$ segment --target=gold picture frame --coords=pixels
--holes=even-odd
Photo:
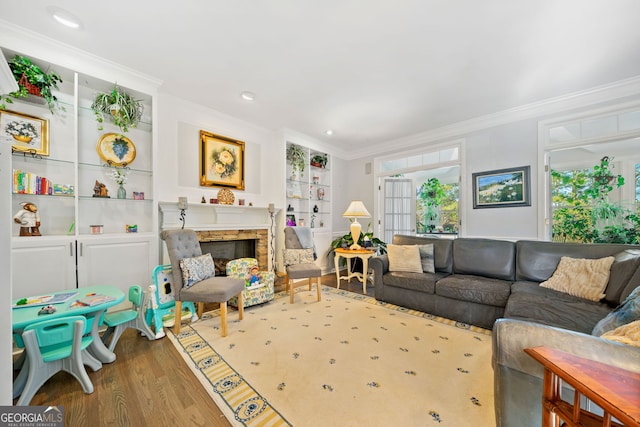
[[[0,137],[11,142],[13,151],[29,153],[34,155],[49,156],[49,122],[48,120],[25,114],[7,110],[0,110]]]
[[[245,142],[218,135],[202,130],[200,132],[200,186],[213,186],[233,188],[243,191],[245,187],[244,176],[245,152]]]
[[[130,164],[135,160],[136,154],[136,148],[132,141],[124,135],[116,133],[108,133],[103,135],[102,135],[96,146],[97,153],[103,161],[111,166],[120,166],[124,167]]]

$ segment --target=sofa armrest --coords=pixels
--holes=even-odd
[[[383,293],[383,282],[382,278],[385,273],[389,271],[389,262],[387,253],[382,255],[373,257],[368,261],[369,268],[373,270],[374,297],[377,299],[382,299]]]
[[[640,373],[640,348],[626,345],[582,333],[521,320],[511,319],[500,319],[495,322],[493,329],[493,344],[492,363],[494,368],[498,365],[542,378],[543,372],[541,365],[523,351],[526,348],[541,346],[550,347],[609,365]]]
[[[546,346],[634,372],[640,372],[640,348],[617,343],[586,334],[515,319],[498,319],[493,326],[493,348],[492,361],[494,373],[494,398],[496,422],[496,427],[531,426],[540,426],[542,422],[542,408],[541,401],[543,385],[543,367],[522,350],[526,348],[541,346]],[[565,384],[562,388],[563,399],[572,402],[574,391]],[[580,403],[583,408],[599,413],[602,411],[583,398]]]

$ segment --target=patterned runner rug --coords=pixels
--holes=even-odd
[[[290,305],[287,293],[279,293],[270,303],[245,309],[245,320],[237,321],[237,312],[229,311],[228,337],[220,337],[218,312],[204,314],[203,320],[184,326],[177,337],[170,332],[168,336],[233,426],[495,426],[490,331],[377,301],[372,298],[328,287],[322,287],[322,302],[317,302],[315,290],[311,292],[304,286],[296,289],[295,303]]]

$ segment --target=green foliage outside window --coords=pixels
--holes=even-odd
[[[626,208],[620,203],[609,201],[609,193],[625,184],[624,177],[613,173],[612,158],[606,156],[601,159],[599,164],[590,169],[562,171],[551,170],[553,211],[552,224],[553,240],[558,241],[640,244],[640,219],[637,212]],[[636,166],[636,194],[638,187],[638,170]]]

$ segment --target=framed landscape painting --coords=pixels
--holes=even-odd
[[[531,206],[530,191],[530,166],[524,166],[522,167],[504,169],[474,173],[472,174],[473,184],[473,209],[486,208],[508,207],[521,206]]]
[[[245,142],[217,135],[201,130],[200,133],[200,186],[210,186],[234,188],[240,190],[245,190],[244,174],[245,154]]]

